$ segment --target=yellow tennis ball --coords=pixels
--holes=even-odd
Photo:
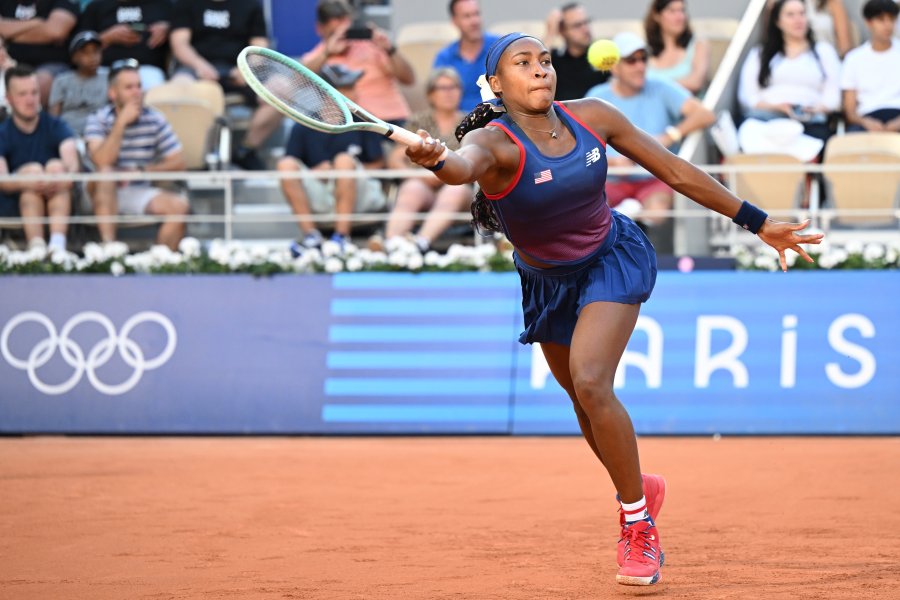
[[[609,71],[612,67],[618,63],[620,57],[618,49],[615,43],[610,40],[604,39],[593,41],[587,52],[587,61],[596,69],[602,71]]]

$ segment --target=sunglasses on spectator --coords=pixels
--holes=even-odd
[[[629,56],[622,59],[623,62],[627,64],[632,65],[639,63],[646,63],[648,60],[648,55],[644,52],[640,52]]]
[[[109,77],[111,78],[116,76],[120,72],[124,70],[132,70],[137,71],[140,67],[140,63],[135,59],[131,58],[115,60],[110,66]]]

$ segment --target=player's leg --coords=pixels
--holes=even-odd
[[[648,517],[648,503],[644,496],[644,482],[640,472],[640,464],[634,429],[629,415],[614,393],[613,386],[616,369],[637,321],[640,305],[608,302],[593,302],[583,307],[578,319],[571,345],[569,368],[578,401],[586,413],[599,451],[604,458],[604,463],[619,494],[624,516],[617,560],[620,567],[617,577],[617,582],[628,585],[651,585],[659,580],[663,557],[659,544],[659,536],[653,519]]]
[[[570,353],[570,346],[548,342],[542,342],[540,346],[551,372],[556,380],[569,396],[572,402],[582,434],[592,450],[599,460],[603,463],[603,458],[594,439],[591,424],[584,410],[578,401],[569,369]]]
[[[600,454],[622,501],[628,503],[637,502],[643,495],[637,446],[631,419],[613,391],[613,383],[616,369],[637,321],[640,306],[606,302],[593,302],[583,308],[577,321],[570,350],[569,370],[577,400],[587,416]]]

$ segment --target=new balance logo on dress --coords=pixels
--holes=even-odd
[[[553,179],[552,173],[550,169],[535,173],[534,174],[534,184],[540,184],[548,181],[552,181]]]
[[[586,166],[589,166],[594,163],[598,162],[601,158],[599,147],[596,147],[590,151],[586,153]]]

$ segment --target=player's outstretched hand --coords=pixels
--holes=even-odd
[[[439,140],[434,138],[426,131],[421,129],[416,132],[422,139],[422,144],[407,147],[406,154],[410,159],[414,163],[427,168],[432,168],[438,165],[441,161],[441,157],[446,150],[445,144]]]
[[[778,251],[782,271],[787,271],[787,264],[784,252],[789,249],[794,251],[810,263],[815,262],[799,244],[819,244],[824,237],[824,233],[818,233],[802,235],[797,233],[807,228],[810,222],[808,219],[801,223],[788,223],[767,219],[763,227],[759,230],[758,235],[763,241]]]

